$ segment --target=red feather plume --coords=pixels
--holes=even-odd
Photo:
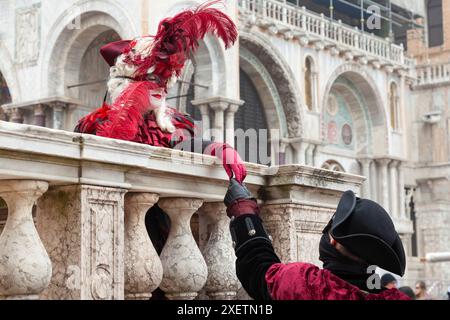
[[[148,69],[155,67],[153,74],[158,80],[158,85],[163,88],[166,88],[168,80],[175,74],[179,76],[192,50],[194,52],[200,46],[198,41],[203,39],[207,33],[213,33],[224,42],[226,48],[228,48],[236,42],[238,34],[236,26],[232,20],[224,13],[217,9],[210,7],[215,4],[221,2],[221,0],[213,0],[205,3],[194,9],[187,10],[180,13],[171,18],[166,18],[160,22],[157,33],[154,37],[151,53],[148,57],[142,58],[127,62],[138,66],[136,77],[145,77]]]
[[[149,110],[150,104],[150,91],[155,89],[157,86],[153,83],[146,81],[140,81],[129,84],[127,87],[111,106],[108,115],[108,120],[100,125],[96,135],[105,137],[129,141],[133,140],[138,132],[139,126],[143,124],[145,113]]]

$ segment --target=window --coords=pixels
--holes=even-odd
[[[305,104],[308,110],[312,111],[313,109],[313,102],[314,104],[313,95],[314,90],[313,85],[314,85],[313,81],[313,72],[312,67],[313,69],[311,58],[307,58],[305,61],[305,73],[304,77],[305,89]]]
[[[202,116],[199,108],[192,105],[192,101],[194,100],[195,96],[195,85],[194,87],[195,79],[195,74],[194,72],[190,80],[190,84],[187,92],[186,101],[186,113],[190,115],[192,119],[196,120],[197,121],[202,121]]]
[[[391,128],[395,130],[399,129],[399,118],[398,113],[399,103],[398,88],[396,83],[392,82],[390,86],[389,98],[390,104],[390,120]]]
[[[443,29],[443,13],[442,0],[428,0],[427,3],[428,28],[428,41],[429,47],[434,47],[442,45],[444,40],[443,37],[444,32]]]
[[[246,138],[245,145],[245,155],[240,154],[243,159],[254,162],[255,158],[257,158],[257,163],[261,164],[268,165],[267,161],[270,157],[271,153],[268,127],[262,102],[258,92],[251,78],[242,70],[240,72],[240,92],[241,100],[245,101],[244,105],[240,107],[235,116],[235,129],[241,129],[245,132],[251,129],[255,130],[257,135],[257,143],[252,143],[251,139]],[[265,147],[267,152],[263,152],[262,147]],[[238,144],[236,140],[236,148]],[[268,141],[263,141],[264,138]],[[263,143],[267,145],[262,146]]]

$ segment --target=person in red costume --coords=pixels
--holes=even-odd
[[[189,55],[197,50],[200,41],[208,33],[212,33],[222,40],[227,48],[233,45],[237,38],[237,29],[232,20],[225,14],[211,6],[220,2],[215,0],[177,14],[160,22],[155,36],[145,36],[131,40],[124,40],[111,43],[101,48],[101,54],[110,66],[110,79],[108,83],[108,92],[111,98],[112,104],[104,103],[101,107],[79,121],[75,132],[169,148],[174,148],[186,143],[191,151],[200,151],[204,154],[215,156],[221,160],[228,175],[243,183],[247,173],[245,166],[237,152],[228,144],[209,141],[195,141],[196,128],[193,120],[187,115],[167,106],[166,101],[167,91],[178,81]],[[193,150],[196,145],[202,146],[201,150]]]
[[[319,256],[325,268],[321,269],[311,264],[301,262],[286,264],[282,263],[274,250],[271,238],[267,233],[259,214],[260,210],[256,201],[244,185],[232,179],[224,201],[227,208],[227,213],[231,220],[230,229],[237,258],[236,263],[237,275],[247,293],[256,300],[410,300],[410,298],[396,288],[388,289],[382,288],[378,281],[371,281],[372,273],[370,266],[377,266],[403,277],[406,265],[404,247],[387,212],[379,205],[372,201],[358,198],[351,190],[344,193],[332,218],[324,230],[319,246]]]

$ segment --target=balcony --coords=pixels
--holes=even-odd
[[[450,84],[450,63],[443,63],[439,64],[423,65],[417,67],[416,72],[417,70],[417,80],[416,87],[421,88],[426,88],[432,86],[439,86],[446,85]]]
[[[327,48],[337,52],[350,52],[352,57],[364,57],[368,62],[373,61],[379,64],[404,69],[408,69],[414,66],[414,60],[405,57],[405,51],[402,45],[396,45],[387,39],[383,39],[366,32],[362,32],[357,28],[352,28],[344,24],[340,21],[331,20],[323,15],[319,15],[306,9],[304,6],[300,8],[289,3],[285,3],[275,0],[239,0],[240,13],[248,18],[253,23],[270,30],[283,33],[287,39],[298,38],[301,44],[314,43],[319,43],[321,48]]]
[[[0,196],[8,206],[8,219],[0,237],[0,299],[48,299],[97,300],[148,299],[157,287],[161,288],[169,299],[236,299],[239,285],[235,275],[233,250],[224,206],[222,202],[228,183],[225,173],[215,158],[189,153],[39,127],[0,121]],[[362,177],[300,166],[289,166],[273,168],[249,164],[248,187],[259,199],[262,206],[262,215],[273,238],[275,248],[285,262],[299,260],[315,262],[322,229],[333,214],[342,192],[349,189],[357,192],[362,182]],[[146,212],[157,203],[171,218],[170,234],[162,253],[158,256],[147,233],[144,220]],[[198,223],[191,229],[191,218],[195,213]]]

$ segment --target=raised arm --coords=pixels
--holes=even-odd
[[[227,207],[227,213],[231,220],[230,229],[237,258],[236,263],[236,269],[237,275],[244,288],[251,297],[256,300],[271,300],[267,287],[265,277],[267,272],[271,266],[281,262],[275,252],[271,240],[264,227],[261,219],[259,216],[259,207],[256,200],[245,186],[232,179],[230,183],[230,186],[225,198],[225,204]]]

